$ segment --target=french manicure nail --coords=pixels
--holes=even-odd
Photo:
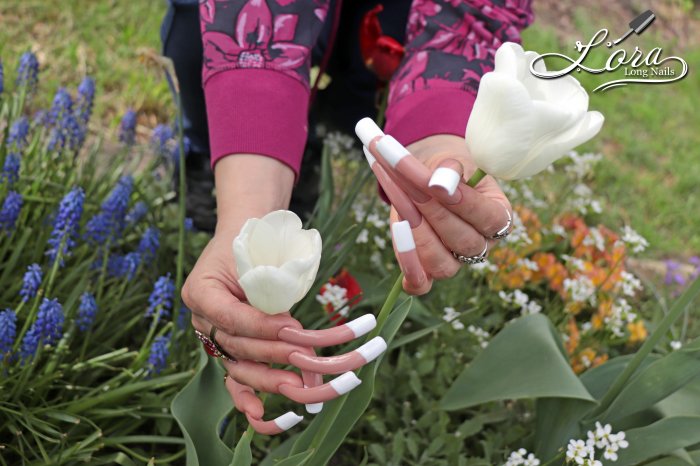
[[[392,168],[396,167],[400,160],[409,155],[409,153],[407,149],[393,137],[389,135],[385,135],[378,140],[376,144],[377,150]]]
[[[322,410],[324,403],[320,402],[322,403],[314,403],[306,404],[305,407],[306,411],[311,414],[317,414],[322,411]],[[308,388],[308,386],[304,384],[304,388]]]
[[[245,413],[247,419],[255,431],[264,435],[276,435],[290,429],[303,420],[303,416],[299,416],[292,412],[288,412],[270,421],[265,421],[261,419],[253,417],[249,413]]]
[[[377,323],[376,318],[373,314],[366,314],[357,318],[343,325],[347,326],[351,331],[352,331],[356,338],[357,338],[368,333],[375,328]]]
[[[365,117],[358,121],[355,127],[355,131],[357,136],[362,142],[364,146],[369,146],[370,142],[375,138],[379,136],[384,136],[383,132],[375,122],[369,117]]]
[[[387,348],[387,344],[383,338],[379,336],[377,336],[361,346],[355,350],[364,358],[367,363],[371,362],[384,352]]]
[[[376,161],[376,158],[371,154],[367,147],[363,145],[363,151],[367,161],[371,168]]]
[[[428,186],[430,187],[437,186],[444,188],[451,197],[454,194],[458,186],[462,176],[455,170],[445,167],[438,167],[434,172],[430,179]]]
[[[352,372],[347,372],[330,381],[329,383],[338,394],[341,395],[347,393],[361,384],[361,380]]]
[[[411,251],[416,249],[415,242],[412,234],[410,225],[408,221],[404,220],[405,221],[396,222],[392,224],[392,231],[397,251],[400,253]]]
[[[303,420],[303,416],[298,415],[295,413],[290,411],[280,416],[273,420],[273,421],[283,432],[293,427]]]

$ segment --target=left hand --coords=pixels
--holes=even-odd
[[[427,293],[431,288],[433,279],[442,279],[454,276],[463,265],[452,256],[452,251],[467,257],[475,256],[481,253],[487,243],[489,250],[496,241],[490,238],[508,223],[511,204],[493,177],[487,176],[473,188],[466,185],[466,181],[476,170],[463,139],[453,135],[434,135],[407,146],[408,151],[423,165],[413,164],[416,169],[410,171],[393,169],[383,158],[377,150],[376,143],[372,143],[370,148],[380,164],[393,180],[411,199],[423,218],[419,225],[411,228],[424,276],[418,279],[412,278],[422,274],[406,274],[408,278],[404,280],[404,288],[407,293],[418,295]],[[435,169],[446,166],[462,172],[464,182],[460,182],[454,194],[450,195],[441,187],[429,187],[428,183]],[[401,220],[396,208],[392,206],[390,216],[391,223]]]

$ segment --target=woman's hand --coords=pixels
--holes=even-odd
[[[377,324],[373,315],[363,316],[344,325],[326,330],[308,331],[288,313],[269,315],[249,305],[239,284],[232,247],[233,240],[249,217],[261,217],[270,211],[279,209],[279,198],[284,202],[284,194],[274,193],[286,179],[275,179],[276,161],[260,156],[239,156],[225,158],[216,165],[217,189],[221,182],[222,189],[218,190],[217,197],[238,195],[239,203],[233,202],[230,197],[219,203],[219,220],[216,233],[202,253],[194,268],[187,278],[182,290],[183,301],[192,310],[192,326],[206,338],[216,326],[215,342],[227,357],[224,362],[227,372],[226,386],[237,408],[246,415],[255,429],[262,433],[273,434],[288,429],[301,419],[293,413],[287,413],[272,421],[263,421],[264,407],[254,390],[281,394],[297,402],[306,404],[308,412],[318,412],[321,403],[337,397],[356,387],[360,382],[351,371],[360,367],[377,357],[386,347],[385,341],[378,337],[346,355],[323,358],[317,357],[313,348],[341,344],[359,337],[370,331]],[[301,376],[290,370],[270,368],[271,363],[295,366],[301,370]],[[322,374],[343,374],[328,383],[323,383]],[[260,178],[272,183],[269,192],[260,186]]]
[[[411,211],[412,207],[401,201],[394,202],[391,193],[387,192],[392,202],[390,221],[392,225],[405,217],[410,217],[411,231],[423,271],[408,270],[406,255],[397,249],[397,231],[393,229],[395,251],[406,276],[404,283],[405,291],[412,294],[425,294],[431,289],[433,279],[449,278],[455,275],[462,265],[452,253],[467,257],[478,256],[488,250],[496,240],[492,238],[510,223],[511,207],[507,198],[493,178],[486,176],[474,189],[464,183],[476,170],[462,138],[451,135],[435,135],[416,142],[405,149],[389,136],[374,138],[370,144],[370,150],[381,167],[374,171],[384,170],[390,181],[384,181],[383,185],[392,182],[402,190],[420,215],[420,219]],[[441,169],[441,174],[433,177],[437,169]]]

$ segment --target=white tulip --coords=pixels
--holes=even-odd
[[[466,143],[477,166],[486,173],[505,180],[521,179],[539,173],[575,147],[587,141],[599,132],[604,120],[603,114],[595,111],[588,112],[588,94],[576,79],[569,75],[554,79],[541,79],[531,75],[530,64],[538,57],[537,53],[530,51],[525,52],[520,45],[508,42],[499,48],[495,56],[495,69],[482,77],[477,96],[466,130]],[[547,71],[542,59],[535,64],[536,71]]]
[[[314,282],[320,263],[322,244],[321,236],[316,229],[306,230],[302,229],[302,222],[295,213],[285,210],[280,210],[269,213],[260,219],[254,218],[247,220],[233,243],[233,250],[239,278],[238,282],[243,290],[250,305],[269,314],[275,314],[287,311],[305,296]]]

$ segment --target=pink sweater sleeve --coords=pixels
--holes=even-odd
[[[495,51],[504,42],[520,42],[520,31],[532,21],[531,0],[413,0],[407,26],[406,55],[390,84],[385,130],[406,145],[431,135],[446,134],[464,136],[468,119],[472,109],[481,76],[492,69]]]
[[[328,8],[328,0],[292,0],[268,2],[263,0],[206,0],[200,4],[200,18],[204,52],[203,83],[208,115],[212,167],[224,156],[239,153],[251,153],[272,157],[290,166],[294,171],[297,180],[307,135],[307,120],[309,97],[309,73],[310,53],[323,24]]]

